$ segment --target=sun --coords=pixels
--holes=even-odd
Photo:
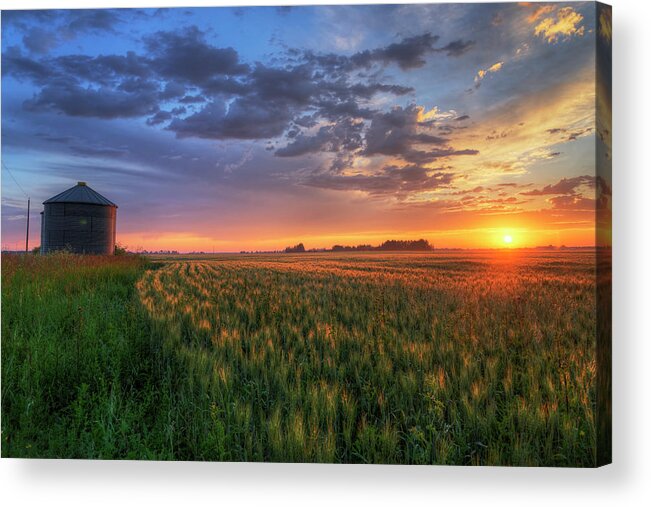
[[[511,235],[504,235],[503,240],[504,243],[507,244],[511,244],[513,241],[513,239]]]

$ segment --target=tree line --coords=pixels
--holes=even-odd
[[[300,243],[296,245],[285,247],[284,253],[324,252],[329,251],[336,252],[359,251],[430,251],[434,249],[428,240],[422,239],[417,240],[390,240],[384,241],[380,246],[374,246],[367,244],[362,244],[354,246],[342,245],[335,245],[330,249],[314,249],[306,250],[304,244]]]

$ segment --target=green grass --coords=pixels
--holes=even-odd
[[[513,254],[383,254],[236,256],[168,263],[156,269],[137,258],[92,261],[67,255],[27,261],[3,258],[2,341],[2,456],[385,463],[595,466],[595,333],[594,256],[587,252]]]
[[[171,429],[167,427],[164,412],[170,409],[173,399],[169,391],[161,388],[172,383],[169,379],[172,365],[164,355],[162,344],[153,340],[147,317],[138,301],[133,285],[145,270],[146,262],[136,258],[85,258],[62,254],[45,257],[2,256],[2,457],[171,459],[174,455],[168,442]]]

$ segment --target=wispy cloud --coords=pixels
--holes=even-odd
[[[491,73],[495,73],[501,70],[504,64],[504,61],[499,61],[485,69],[479,69],[474,79],[476,86],[478,86],[481,80],[483,80],[487,75]]]

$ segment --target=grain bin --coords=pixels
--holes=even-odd
[[[75,186],[43,202],[44,208],[41,225],[41,254],[66,249],[75,253],[113,255],[115,250],[116,216],[117,206],[97,192],[87,186],[85,182],[80,182]]]

